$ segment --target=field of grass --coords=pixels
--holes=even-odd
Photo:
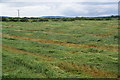
[[[3,71],[3,78],[116,78],[118,74],[118,37],[119,39],[118,32],[119,28],[118,27],[118,22],[117,20],[107,21],[97,21],[83,20],[85,21],[61,22],[52,22],[54,21],[48,22],[31,22],[33,23],[27,22],[2,22],[2,39],[3,45],[2,44]]]

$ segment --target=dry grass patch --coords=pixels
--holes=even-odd
[[[44,25],[46,26],[55,27],[60,27],[64,25]]]
[[[38,58],[38,60],[42,60],[41,59],[45,61],[51,61],[55,59],[53,58],[48,56],[42,55],[38,53],[33,53],[26,51],[15,48],[10,46],[4,45],[2,45],[3,48],[14,53],[22,54],[26,54],[32,56],[34,56]]]
[[[15,38],[20,39],[26,40],[35,41],[43,43],[54,44],[65,46],[71,47],[82,48],[92,48],[90,47],[94,48],[106,50],[114,51],[118,51],[118,46],[110,46],[108,45],[104,46],[90,45],[84,44],[80,44],[68,43],[63,41],[53,40],[39,39],[29,38],[31,37],[25,37],[13,35],[7,35],[3,34],[3,37]]]
[[[107,72],[99,69],[94,66],[84,65],[86,64],[80,65],[78,65],[74,63],[66,62],[61,62],[59,63],[58,64],[58,65],[60,68],[66,70],[64,71],[75,73],[76,71],[79,75],[80,72],[84,72],[84,73],[92,75],[93,77],[106,78],[115,78],[118,76],[112,72]]]
[[[94,36],[102,37],[113,36],[111,34],[91,34]]]

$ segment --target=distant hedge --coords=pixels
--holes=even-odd
[[[69,17],[65,18],[67,17],[63,18],[37,18],[33,17],[29,18],[26,17],[22,18],[14,17],[10,18],[12,17],[0,17],[1,18],[3,19],[0,21],[7,22],[40,22],[53,21],[69,21],[82,20],[112,20],[117,19],[118,21],[118,16],[110,16],[108,17],[81,17],[67,18]]]

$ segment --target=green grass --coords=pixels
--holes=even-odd
[[[117,24],[118,26],[117,20],[107,21],[91,21],[83,20],[85,21],[64,22],[32,22],[34,23],[26,22],[2,22],[3,42],[3,77],[6,78],[60,78],[95,78],[100,77],[98,78],[105,77],[103,78],[112,77],[116,77],[117,74],[118,76],[118,53],[117,49],[119,36],[118,35],[118,29]],[[81,45],[93,45],[98,47],[90,47],[92,46],[87,47],[81,46],[83,47],[76,47]],[[39,41],[31,40],[32,39],[41,39],[44,41]],[[10,37],[11,36],[15,35],[21,37]],[[23,38],[32,38],[29,40],[30,39],[27,40]],[[3,36],[5,35],[9,35],[9,37],[8,36]]]

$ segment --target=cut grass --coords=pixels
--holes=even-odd
[[[103,49],[107,50],[118,51],[117,47],[118,49],[118,46],[110,46],[112,45],[108,46],[110,45],[106,46],[108,45],[101,46],[93,45],[79,44],[70,43],[61,41],[53,40],[40,39],[36,39],[28,37],[24,37],[13,35],[3,35],[3,37],[15,38],[20,39],[34,41],[44,43],[52,44],[56,44],[70,47],[83,48],[89,48],[94,47],[100,49],[101,49],[105,50]]]
[[[119,40],[118,32],[118,28],[117,26],[118,24],[116,20],[108,21],[91,21],[83,20],[85,21],[64,22],[35,22],[31,23],[27,22],[2,22],[3,26],[3,33],[2,37],[3,43],[3,77],[6,78],[69,78],[113,78],[117,77],[118,73],[118,38]]]

